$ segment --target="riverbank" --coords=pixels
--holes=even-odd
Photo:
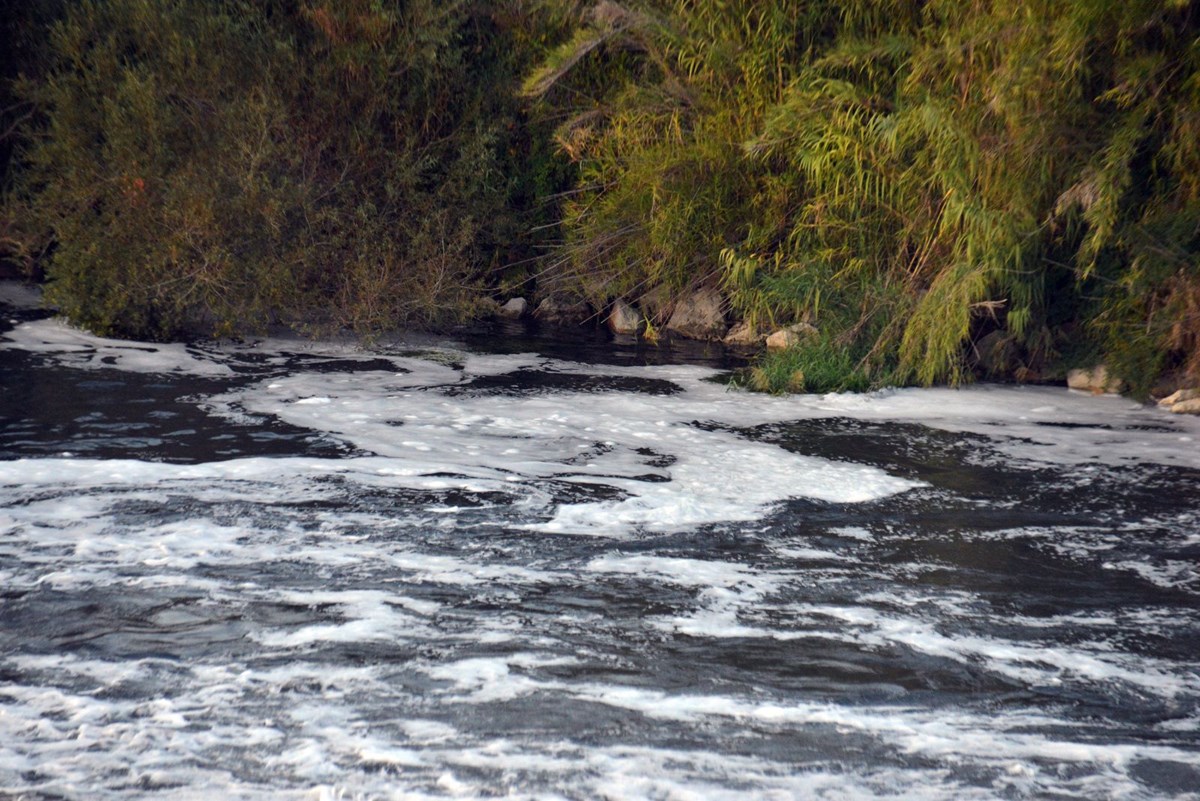
[[[743,323],[726,324],[721,317],[714,317],[709,330],[727,335],[707,339],[683,336],[666,326],[666,332],[648,337],[644,321],[625,330],[613,325],[611,316],[591,311],[586,305],[576,305],[571,316],[564,313],[562,304],[537,307],[522,302],[522,313],[498,313],[457,327],[452,334],[467,345],[488,351],[500,346],[510,352],[535,351],[549,355],[586,353],[588,358],[606,364],[695,364],[717,366],[728,373],[731,386],[778,394],[865,391],[872,388],[863,382],[845,378],[853,371],[843,363],[821,366],[823,372],[815,380],[811,371],[812,359],[802,351],[809,337],[820,343],[817,332],[794,327],[802,332],[786,340],[784,347],[770,348],[767,335],[747,339]],[[1041,377],[1035,382],[1016,382],[980,368],[979,379],[984,383],[1020,383],[1035,386],[1063,386],[1092,395],[1120,395],[1127,387],[1100,366],[1088,369],[1060,370],[1054,378]],[[1168,412],[1200,414],[1199,392],[1181,384],[1179,377],[1164,377],[1144,401],[1161,404]],[[27,311],[43,309],[44,298],[38,285],[14,280],[0,280],[0,304]],[[438,334],[409,332],[400,339],[391,334],[371,338],[371,343],[392,348],[400,341],[411,343],[441,341]],[[270,336],[305,339],[305,335],[286,327],[277,327]],[[351,332],[343,332],[340,341],[349,348],[365,342]]]

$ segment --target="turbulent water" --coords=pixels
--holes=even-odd
[[[397,343],[366,353],[346,346],[270,340],[237,346],[165,346],[95,339],[35,313],[8,309],[0,352],[0,799],[291,798],[773,799],[1200,798],[1200,424],[1128,401],[1045,388],[979,388],[776,398],[731,391],[710,365],[644,365],[634,350],[578,353],[560,342],[521,343],[517,353],[444,342]]]

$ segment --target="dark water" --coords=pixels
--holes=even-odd
[[[70,338],[32,312],[11,309],[0,364],[0,798],[1019,798],[1197,798],[1200,785],[1200,500],[1191,421],[1048,391],[985,390],[974,432],[905,414],[889,420],[887,404],[945,396],[915,393],[869,401],[757,398],[723,391],[697,365],[729,368],[725,355],[695,351],[667,355],[692,367],[648,366],[663,354],[577,336],[530,340],[522,329],[449,347],[429,339],[398,343],[368,354],[291,342],[130,350]],[[1046,408],[1060,408],[1029,420],[995,410]]]

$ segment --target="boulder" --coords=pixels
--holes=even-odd
[[[1158,405],[1168,407],[1172,407],[1178,404],[1200,399],[1200,389],[1190,388],[1185,389],[1179,389],[1158,401]]]
[[[660,285],[640,295],[637,302],[638,307],[642,310],[646,318],[656,325],[661,325],[667,321],[671,302],[671,292],[666,286]]]
[[[547,296],[540,301],[533,315],[540,321],[554,325],[578,325],[587,320],[590,315],[590,310],[586,302],[579,300],[562,299],[551,296]]]
[[[42,308],[42,291],[40,286],[16,281],[0,280],[0,303],[22,310],[30,310]]]
[[[515,297],[503,304],[498,311],[499,315],[506,318],[517,319],[525,315],[528,308],[528,304],[524,297]]]
[[[1011,372],[1016,354],[1016,349],[1010,336],[1005,332],[997,330],[987,334],[976,342],[974,346],[977,357],[977,365],[984,374],[990,376],[1006,375]]]
[[[724,344],[730,346],[752,346],[757,344],[763,340],[764,336],[760,333],[745,320],[734,325],[725,336],[723,340]]]
[[[818,333],[818,329],[810,324],[801,322],[774,332],[765,339],[768,350],[784,350],[796,346],[806,339]]]
[[[688,338],[706,340],[720,339],[725,335],[726,329],[722,307],[723,303],[720,294],[714,290],[704,289],[691,294],[678,302],[666,326],[668,330]]]
[[[1159,405],[1174,413],[1200,414],[1200,388],[1181,388],[1158,401]]]
[[[1171,412],[1175,413],[1200,414],[1200,397],[1179,401],[1169,407]]]
[[[1067,384],[1070,389],[1090,392],[1094,394],[1118,394],[1124,385],[1118,378],[1110,377],[1105,365],[1099,365],[1089,369],[1074,369],[1069,371],[1067,375]]]
[[[620,335],[636,335],[642,321],[641,315],[634,307],[622,300],[615,300],[606,319],[606,324],[612,333]]]

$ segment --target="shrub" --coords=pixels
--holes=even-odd
[[[221,333],[251,330],[276,321],[321,327],[348,324],[363,332],[409,323],[432,324],[469,316],[485,297],[490,251],[511,226],[508,179],[498,168],[519,135],[510,85],[522,65],[507,46],[500,13],[474,3],[427,0],[395,5],[371,0],[292,2],[288,0],[86,0],[72,5],[50,35],[52,62],[45,79],[21,86],[41,115],[28,133],[15,195],[27,231],[40,227],[54,243],[47,265],[49,298],[72,319],[98,332],[169,338],[190,330]]]

